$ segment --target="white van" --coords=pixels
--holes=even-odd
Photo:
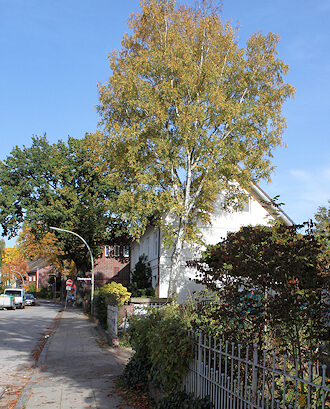
[[[10,295],[15,297],[15,304],[16,308],[24,308],[25,306],[25,291],[24,289],[16,288],[8,288],[4,290],[4,294],[6,295]]]

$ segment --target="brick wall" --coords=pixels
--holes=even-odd
[[[95,260],[94,270],[95,286],[99,286],[112,281],[120,282],[124,284],[128,285],[129,281],[129,257],[125,257],[123,253],[123,247],[120,248],[120,255],[116,257],[114,254],[113,247],[109,246],[110,248],[110,252],[108,247],[107,256],[106,258],[104,246],[101,256],[96,259]]]

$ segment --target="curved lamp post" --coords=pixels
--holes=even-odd
[[[91,312],[93,316],[94,308],[94,261],[92,253],[90,248],[86,241],[79,235],[76,233],[72,231],[59,228],[53,227],[50,226],[50,230],[51,229],[58,231],[69,233],[74,235],[81,239],[86,246],[90,254],[91,259],[92,273],[92,280],[91,299]]]
[[[13,273],[16,273],[20,275],[21,276],[23,285],[23,290],[25,287],[24,288],[25,284],[25,283],[23,275],[19,272],[15,270],[9,270]]]

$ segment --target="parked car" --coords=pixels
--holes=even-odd
[[[24,308],[25,306],[25,290],[20,288],[7,288],[3,291],[5,295],[9,295],[15,297],[15,304],[16,308]]]
[[[36,304],[36,300],[33,294],[26,294],[25,299],[25,305],[29,305],[31,306]]]

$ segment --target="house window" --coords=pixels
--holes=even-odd
[[[116,267],[114,269],[114,274],[117,275],[119,271],[119,269],[120,268]]]
[[[110,256],[111,258],[111,246],[107,245],[105,247],[105,257],[109,258]]]
[[[247,202],[244,203],[244,206],[242,211],[245,212],[250,212],[250,199],[248,199]]]
[[[129,257],[129,246],[127,245],[126,244],[123,248],[123,253],[124,257]]]
[[[147,246],[146,250],[147,254],[146,254],[149,259],[149,236],[146,241],[146,248]]]
[[[120,255],[120,246],[118,245],[114,245],[114,257],[119,257]]]

